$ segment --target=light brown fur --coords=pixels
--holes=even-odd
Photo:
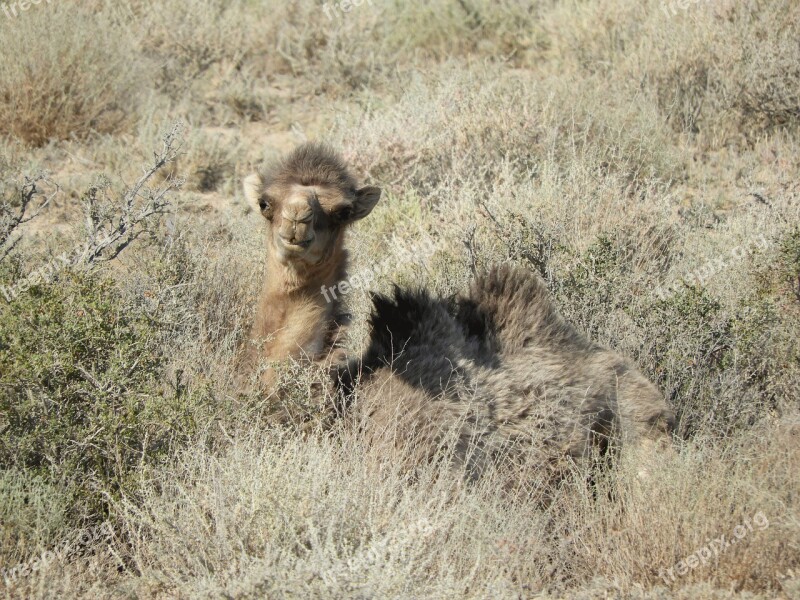
[[[318,360],[331,356],[343,323],[337,296],[328,297],[322,292],[346,278],[347,258],[344,241],[347,226],[368,215],[379,199],[381,191],[373,187],[359,188],[340,157],[325,145],[309,143],[299,147],[282,161],[246,178],[244,182],[245,197],[264,215],[268,227],[265,281],[250,336],[251,342],[245,363],[248,369],[264,362],[280,361],[288,358]],[[261,381],[270,386],[274,376],[273,368],[266,368]]]

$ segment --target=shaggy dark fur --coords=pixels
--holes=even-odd
[[[434,299],[424,291],[410,292],[395,288],[392,297],[374,296],[370,343],[364,356],[339,372],[341,390],[349,406],[362,416],[364,432],[374,441],[414,461],[430,459],[443,447],[449,448],[471,476],[478,476],[489,461],[530,467],[559,476],[570,462],[626,446],[668,445],[675,418],[659,391],[624,358],[592,342],[560,317],[543,282],[536,274],[502,265],[476,278],[468,293],[450,300]]]

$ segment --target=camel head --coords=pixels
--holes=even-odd
[[[316,143],[307,143],[298,147],[284,159],[269,167],[246,177],[244,183],[245,198],[259,210],[266,220],[269,229],[267,242],[269,253],[283,265],[308,268],[323,264],[338,254],[341,249],[345,230],[348,225],[367,216],[378,202],[381,192],[380,188],[368,186],[359,188],[355,179],[349,172],[343,160],[327,146]]]

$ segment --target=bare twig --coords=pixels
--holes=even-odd
[[[147,185],[162,168],[175,160],[180,150],[181,125],[177,123],[165,137],[161,150],[154,153],[154,160],[137,181],[127,190],[118,206],[114,208],[121,212],[110,215],[106,207],[102,206],[100,200],[101,192],[108,187],[107,183],[102,181],[90,189],[84,198],[84,205],[87,215],[87,241],[84,251],[77,261],[89,267],[99,263],[113,260],[134,241],[149,231],[148,224],[152,217],[166,214],[170,208],[169,196],[172,191],[180,187],[184,181],[168,178],[153,189]]]
[[[0,263],[6,258],[20,241],[21,236],[15,234],[19,227],[37,217],[50,202],[58,192],[58,186],[49,180],[45,174],[40,174],[31,178],[26,176],[23,185],[12,195],[16,197],[17,203],[3,196],[0,200]],[[42,191],[43,183],[54,188],[49,194]]]
[[[469,266],[473,277],[477,276],[477,260],[474,245],[474,241],[476,229],[477,228],[475,224],[471,224],[467,231],[465,232],[465,236],[463,242],[468,254]]]

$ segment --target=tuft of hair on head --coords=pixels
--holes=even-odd
[[[316,185],[334,187],[355,193],[357,182],[348,169],[346,164],[340,155],[329,145],[319,142],[308,142],[299,146],[283,159],[274,164],[262,173],[263,180],[266,185],[276,184],[281,185],[297,184],[307,186]]]
[[[356,179],[350,172],[343,158],[329,145],[319,142],[306,142],[295,149],[288,155],[263,169],[246,177],[243,182],[245,198],[260,209],[263,215],[269,219],[273,208],[273,199],[267,197],[267,189],[271,187],[280,188],[288,188],[293,185],[329,187],[339,189],[342,196],[353,203],[343,211],[344,216],[340,220],[344,223],[356,221],[368,215],[377,203],[381,195],[380,188],[369,186],[358,188]]]

